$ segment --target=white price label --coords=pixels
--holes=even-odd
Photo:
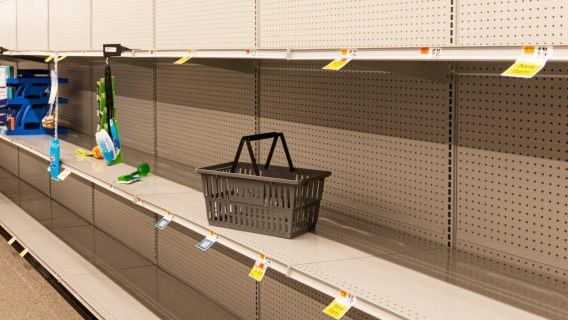
[[[218,235],[213,231],[210,231],[210,234],[199,243],[195,246],[198,248],[203,251],[207,251],[217,240],[218,239]]]
[[[168,212],[166,216],[165,216],[159,221],[155,224],[155,227],[161,230],[163,230],[173,219],[173,213],[169,212]]]

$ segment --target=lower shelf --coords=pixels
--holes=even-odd
[[[218,243],[253,260],[261,251],[274,259],[271,268],[299,283],[332,297],[342,288],[359,297],[356,308],[372,316],[382,319],[526,319],[564,319],[568,317],[568,289],[564,283],[542,284],[533,278],[510,269],[492,266],[481,259],[466,256],[414,238],[409,238],[380,227],[356,221],[345,221],[331,210],[324,211],[315,233],[309,233],[292,240],[281,239],[228,229],[210,227],[206,221],[203,197],[192,185],[196,177],[186,172],[181,180],[177,174],[185,170],[151,158],[155,174],[132,186],[112,185],[112,180],[122,173],[132,171],[132,167],[127,165],[108,167],[98,161],[78,161],[74,155],[75,144],[66,142],[62,144],[62,161],[79,177],[129,202],[162,216],[170,211],[175,213],[174,224],[205,236],[212,228],[221,236]],[[26,153],[30,152],[46,159],[49,137],[12,137],[6,140]],[[149,156],[141,154],[136,160],[145,159]]]
[[[96,316],[102,319],[160,319],[103,273],[59,239],[47,229],[3,195],[0,193],[0,223],[5,230],[21,244],[28,249],[30,254],[37,260]]]

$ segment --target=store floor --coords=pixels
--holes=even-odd
[[[47,320],[66,319],[70,320],[83,318],[67,302],[37,271],[0,237],[0,290],[2,294],[0,298],[0,320],[17,320],[24,319],[29,320],[38,319]]]

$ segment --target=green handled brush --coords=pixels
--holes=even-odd
[[[136,171],[129,174],[118,177],[117,181],[129,182],[127,181],[132,181],[138,179],[140,178],[138,177],[143,177],[147,176],[150,172],[150,166],[146,163],[144,163],[140,165],[139,164]]]

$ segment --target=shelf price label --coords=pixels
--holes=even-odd
[[[532,78],[544,68],[548,60],[552,57],[553,51],[553,47],[543,46],[535,47],[537,46],[525,46],[523,49],[522,55],[518,58],[512,66],[502,73],[502,76],[506,77],[523,78],[528,79]]]
[[[245,50],[245,55],[252,57],[256,57],[257,53],[257,50],[255,49],[249,49]]]
[[[47,58],[43,61],[47,63],[51,61],[55,58],[55,55],[51,55],[47,57]],[[68,56],[59,56],[57,60],[59,62],[65,59]]]
[[[249,274],[249,276],[259,282],[262,281],[263,278],[269,265],[270,265],[271,259],[267,257],[263,254],[261,253],[255,263],[252,269]]]
[[[193,56],[194,52],[194,50],[189,50],[187,55],[181,58],[174,62],[174,64],[179,64],[177,65],[183,64],[190,60]]]
[[[350,308],[354,306],[356,302],[356,297],[347,293],[348,292],[341,290],[339,296],[332,301],[322,312],[336,319],[340,319],[348,312]]]
[[[322,68],[322,69],[327,70],[334,70],[336,71],[341,69],[347,65],[353,58],[356,54],[356,49],[344,49],[340,51],[340,56],[339,56]]]
[[[26,248],[21,252],[19,253],[20,257],[24,258],[23,257],[29,252],[29,249]]]
[[[420,56],[423,58],[439,58],[442,52],[442,48],[439,48],[424,47],[420,48]]]
[[[215,232],[211,230],[209,235],[196,245],[196,247],[203,251],[206,251],[217,241],[218,237],[218,236]]]
[[[165,228],[173,219],[173,213],[168,211],[166,215],[167,216],[162,217],[162,219],[155,224],[155,227],[161,230],[165,229]]]

